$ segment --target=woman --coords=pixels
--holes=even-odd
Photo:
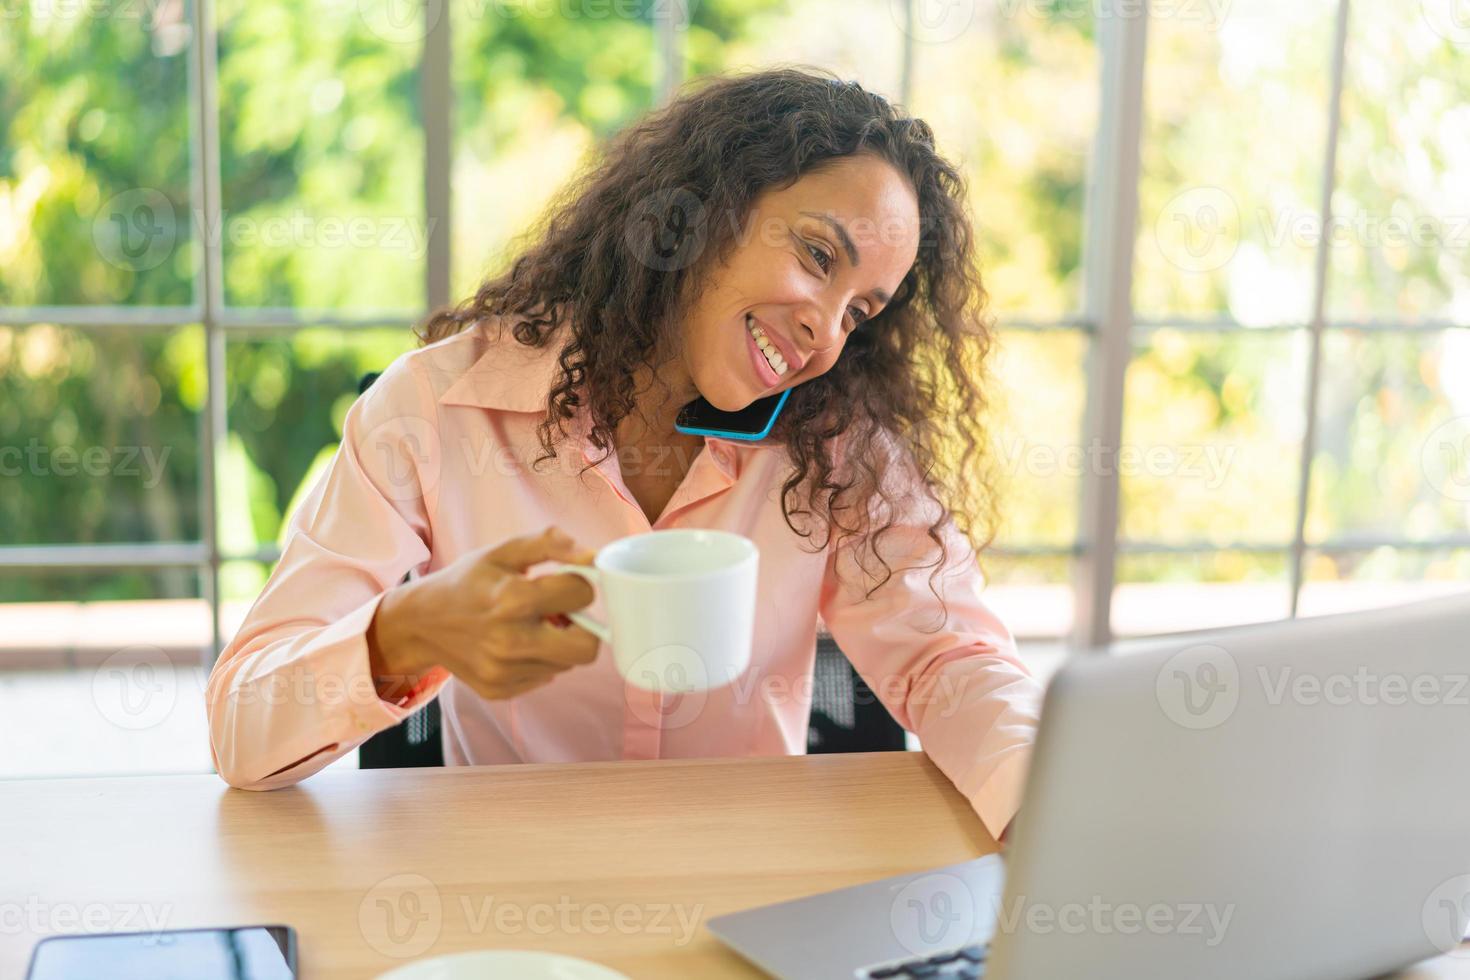
[[[970,526],[986,514],[979,377],[988,337],[960,174],[935,152],[930,128],[857,85],[803,70],[781,69],[714,80],[622,131],[511,267],[459,308],[432,316],[419,332],[426,346],[397,360],[348,413],[342,444],[328,471],[294,516],[281,562],[210,677],[207,695],[214,760],[224,780],[246,789],[271,789],[301,780],[438,695],[448,764],[474,764],[798,753],[804,751],[818,617],[878,695],[999,837],[1015,812],[1039,710],[1039,687],[1018,661],[1007,629],[983,606]],[[629,534],[671,527],[723,528],[752,538],[761,553],[753,665],[737,682],[700,696],[697,711],[625,684],[597,640],[562,616],[595,600],[590,586],[573,574],[532,574],[541,561],[589,562],[595,548]],[[727,412],[789,388],[792,393],[770,436],[758,443],[683,434],[673,425],[678,408],[698,397]]]

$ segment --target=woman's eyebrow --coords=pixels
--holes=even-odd
[[[860,265],[860,257],[855,245],[845,227],[830,215],[818,212],[802,210],[801,214],[821,220],[829,226],[837,236],[854,269]],[[891,301],[891,294],[880,288],[876,287],[871,291],[879,300],[881,304],[886,305]]]

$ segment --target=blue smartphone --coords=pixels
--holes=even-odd
[[[683,433],[739,440],[756,441],[768,436],[788,399],[792,389],[788,388],[778,394],[757,400],[744,408],[734,412],[726,412],[716,409],[702,397],[685,405],[676,416],[675,429]]]

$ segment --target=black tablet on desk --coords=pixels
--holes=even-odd
[[[284,925],[257,926],[51,936],[37,944],[25,980],[226,980],[297,980],[295,931]]]

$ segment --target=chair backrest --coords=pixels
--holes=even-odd
[[[814,674],[812,710],[808,730],[808,753],[816,754],[905,750],[905,734],[830,637],[818,638]],[[359,749],[359,768],[399,768],[443,765],[439,706],[436,698],[398,725],[373,735]]]
[[[424,707],[395,726],[373,735],[359,747],[359,769],[438,767],[444,765],[439,704],[436,698],[428,702]]]
[[[820,635],[817,641],[813,689],[813,701],[808,733],[808,753],[835,753],[902,750],[906,748],[905,733],[859,675],[830,636]],[[359,747],[359,768],[393,768],[443,766],[440,711],[436,698],[413,715],[393,727],[373,735]],[[360,379],[359,395],[379,377],[373,372]]]
[[[814,670],[812,711],[808,731],[808,752],[814,754],[905,750],[906,744],[905,731],[894,719],[830,636],[818,635]]]

